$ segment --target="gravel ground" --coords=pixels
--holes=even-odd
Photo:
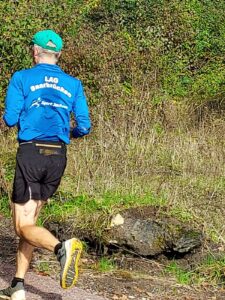
[[[102,300],[106,299],[93,294],[88,293],[81,289],[76,287],[66,290],[62,290],[59,285],[55,280],[48,276],[41,276],[32,272],[28,272],[26,279],[26,283],[27,299],[32,300],[69,300],[73,299],[80,300]],[[8,286],[8,284],[11,280],[14,274],[14,267],[0,261],[0,288],[4,288]]]

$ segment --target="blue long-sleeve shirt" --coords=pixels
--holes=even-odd
[[[74,137],[80,137],[89,133],[91,126],[89,115],[88,106],[81,82],[77,79],[63,72],[59,66],[50,64],[38,64],[31,68],[15,72],[10,81],[7,92],[5,104],[5,112],[3,118],[5,122],[9,127],[18,125],[18,141],[40,140],[57,141],[62,141],[69,145],[70,129],[70,116],[72,111],[75,117],[76,125],[72,132]]]

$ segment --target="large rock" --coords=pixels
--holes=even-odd
[[[132,250],[136,253],[140,255],[149,256],[153,256],[160,253],[164,250],[166,246],[166,242],[164,238],[164,230],[157,222],[149,220],[134,219],[125,217],[123,224],[113,226],[108,230],[104,232],[103,237],[104,242],[108,245],[115,245],[124,248]],[[122,219],[123,214],[120,214]]]
[[[177,253],[184,254],[190,252],[195,248],[201,246],[203,238],[202,233],[195,230],[189,224],[185,224],[172,217],[166,217],[165,214],[158,214],[156,208],[150,207],[144,207],[142,208],[128,209],[114,216],[108,229],[104,231],[103,236],[104,243],[109,246],[112,245],[122,249],[132,251],[138,255],[147,256],[154,256],[163,253]]]
[[[189,223],[180,221],[175,218],[171,217],[161,208],[151,206],[131,208],[116,214],[111,218],[111,222],[108,227],[103,230],[101,234],[97,233],[91,229],[90,224],[88,229],[83,228],[79,228],[79,224],[74,225],[72,217],[63,222],[53,221],[47,222],[45,225],[49,230],[61,240],[67,239],[74,235],[86,241],[97,250],[101,250],[103,245],[104,250],[110,249],[111,247],[121,249],[137,255],[146,256],[155,256],[163,253],[166,254],[184,254],[189,252],[196,248],[201,246],[203,239],[203,234],[192,227]]]

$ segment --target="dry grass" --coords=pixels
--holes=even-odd
[[[129,116],[124,115],[119,116],[120,124],[118,119],[113,122],[104,118],[104,114],[99,110],[99,118],[96,122],[91,136],[79,141],[73,141],[69,149],[69,162],[66,174],[61,189],[70,189],[71,193],[82,194],[87,194],[95,196],[107,192],[118,194],[132,194],[143,195],[149,191],[154,192],[156,196],[166,198],[169,207],[173,209],[175,213],[180,214],[182,219],[190,213],[195,219],[211,236],[219,238],[223,241],[225,236],[223,223],[224,215],[224,209],[223,204],[225,196],[225,170],[224,166],[225,158],[224,136],[225,122],[221,119],[217,119],[206,125],[188,130],[181,127],[166,129],[159,123],[150,123],[137,124],[143,116],[139,113],[133,121],[137,128],[129,126]]]
[[[104,107],[99,107],[93,112],[94,118],[93,131],[91,135],[81,140],[74,140],[69,147],[68,156],[68,165],[60,189],[63,193],[73,197],[84,194],[89,195],[94,198],[103,197],[108,192],[115,196],[122,195],[133,195],[142,196],[148,193],[152,193],[160,199],[164,198],[170,210],[179,217],[191,219],[203,228],[209,236],[221,241],[225,241],[224,209],[225,189],[225,153],[224,140],[225,124],[224,120],[218,118],[196,128],[188,129],[178,124],[175,118],[171,119],[169,128],[157,120],[158,116],[146,109],[141,110],[136,106],[126,114],[126,109],[119,111],[116,116],[107,117],[107,112]],[[4,145],[1,149],[1,188],[9,192],[12,180],[16,147],[15,142],[15,133],[1,133]],[[151,114],[151,123],[149,120]]]

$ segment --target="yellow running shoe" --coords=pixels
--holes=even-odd
[[[73,238],[62,243],[62,247],[58,250],[57,257],[58,261],[59,261],[61,266],[60,279],[60,284],[63,289],[66,289],[72,287],[76,282],[78,278],[78,263],[81,255],[82,249],[82,242],[75,238]]]

